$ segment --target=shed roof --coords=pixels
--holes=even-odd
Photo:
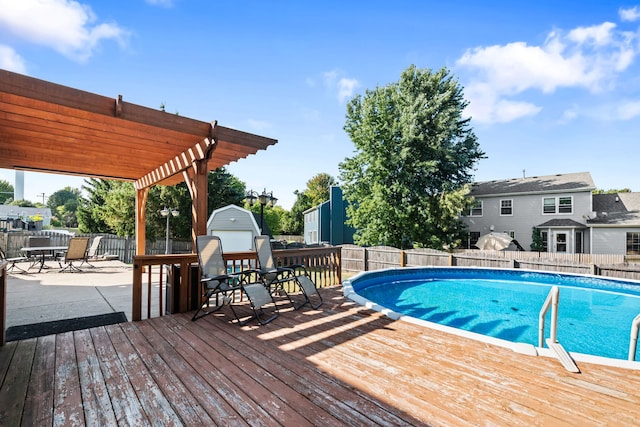
[[[591,191],[595,189],[595,185],[589,172],[561,174],[543,176],[538,176],[500,180],[487,181],[474,183],[470,195],[473,196],[482,196],[516,194],[529,193],[552,193],[582,191]]]
[[[205,122],[125,102],[121,97],[111,98],[36,79],[4,70],[0,71],[0,168],[57,173],[100,178],[135,181],[138,188],[156,184],[172,185],[183,181],[181,171],[189,167],[194,158],[205,159],[204,152],[214,150],[207,163],[208,169],[212,170],[238,160],[276,143],[276,140]]]

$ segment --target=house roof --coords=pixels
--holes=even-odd
[[[606,225],[625,225],[636,226],[640,225],[640,192],[621,192],[623,193],[605,194],[594,194],[592,200],[595,216],[587,221],[589,225],[595,225],[599,224]]]
[[[531,194],[546,193],[572,192],[579,191],[591,191],[596,188],[589,172],[561,174],[543,176],[539,176],[480,182],[474,183],[470,195],[473,196],[484,196],[518,194],[527,193]]]
[[[571,219],[565,219],[562,218],[558,219],[552,219],[541,224],[536,227],[543,228],[586,228],[586,225],[578,222]]]
[[[184,180],[181,171],[190,168],[193,161],[207,159],[208,170],[212,170],[238,160],[276,143],[276,140],[197,120],[125,102],[121,97],[111,98],[63,86],[0,69],[0,168],[16,169],[131,181],[139,188],[157,184],[173,185]]]

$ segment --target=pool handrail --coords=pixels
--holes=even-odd
[[[631,330],[630,335],[630,343],[628,357],[628,361],[635,361],[635,357],[637,346],[638,337],[640,328],[640,314],[638,314],[632,322]]]
[[[550,338],[553,343],[557,342],[557,322],[559,298],[559,290],[558,286],[552,286],[542,307],[539,316],[539,334],[538,347],[544,347],[545,316],[551,306],[552,309],[550,331]]]

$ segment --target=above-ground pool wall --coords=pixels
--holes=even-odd
[[[350,272],[371,271],[389,268],[402,267],[441,266],[460,266],[502,268],[519,268],[535,270],[598,275],[636,280],[640,280],[640,263],[627,262],[627,257],[622,255],[566,254],[559,254],[540,252],[516,251],[490,251],[468,250],[451,253],[429,249],[418,249],[402,250],[391,247],[362,247],[354,245],[342,245],[342,272]]]

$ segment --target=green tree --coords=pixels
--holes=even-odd
[[[295,191],[294,193],[297,197],[292,207],[291,211],[284,215],[282,223],[283,230],[286,234],[301,235],[304,230],[304,211],[312,207],[329,200],[331,186],[337,185],[335,178],[326,173],[319,173],[307,181],[305,191]]]
[[[592,191],[592,194],[607,194],[626,193],[630,192],[632,191],[628,188],[625,188],[621,189],[610,189],[606,190],[602,189],[597,189]]]
[[[98,216],[109,228],[111,232],[119,236],[131,236],[135,235],[135,190],[131,182],[113,181],[110,184],[110,191],[104,196],[104,205],[98,207]]]
[[[12,206],[27,207],[38,207],[37,204],[34,203],[28,200],[14,200],[7,204]]]
[[[88,196],[87,199],[81,196],[79,200],[79,205],[76,213],[79,225],[79,231],[82,233],[108,233],[113,232],[100,216],[100,209],[105,203],[106,196],[110,190],[112,181],[100,179],[91,178],[84,181],[82,188]]]
[[[135,228],[135,191],[132,184],[98,179],[85,180],[83,188],[88,194],[88,198],[83,198],[78,213],[81,232],[89,232],[112,233],[120,235],[133,235]],[[164,236],[166,229],[166,218],[161,216],[160,212],[164,207],[179,210],[179,216],[170,218],[170,237],[188,238],[191,236],[192,220],[191,212],[192,200],[186,185],[182,183],[175,186],[155,186],[149,189],[146,206],[146,237],[151,240]],[[234,176],[227,172],[224,167],[208,173],[208,216],[214,209],[231,204],[241,205],[244,197],[245,185]]]
[[[307,186],[305,193],[311,205],[310,207],[318,205],[328,200],[330,196],[330,187],[337,185],[337,181],[330,175],[326,173],[320,173],[308,180],[306,184]]]
[[[0,204],[3,204],[9,201],[13,200],[14,194],[14,188],[9,182],[4,180],[0,180]]]
[[[531,251],[535,251],[540,252],[544,251],[544,244],[541,231],[536,227],[532,227],[532,242],[530,246]]]
[[[76,188],[66,187],[63,189],[57,191],[50,195],[47,201],[47,207],[49,207],[54,217],[52,220],[52,224],[65,227],[72,228],[78,227],[77,211],[79,203],[80,194],[80,190]]]
[[[463,118],[462,113],[468,103],[464,100],[462,88],[445,67],[436,72],[411,66],[402,73],[399,81],[356,96],[348,103],[345,130],[356,147],[355,155],[340,164],[342,186],[345,198],[351,203],[347,209],[348,223],[357,230],[353,240],[362,245],[389,245],[401,248],[420,246],[442,249],[455,247],[460,244],[465,229],[458,216],[468,203],[466,197],[474,166],[484,155],[470,126],[470,118]]]

